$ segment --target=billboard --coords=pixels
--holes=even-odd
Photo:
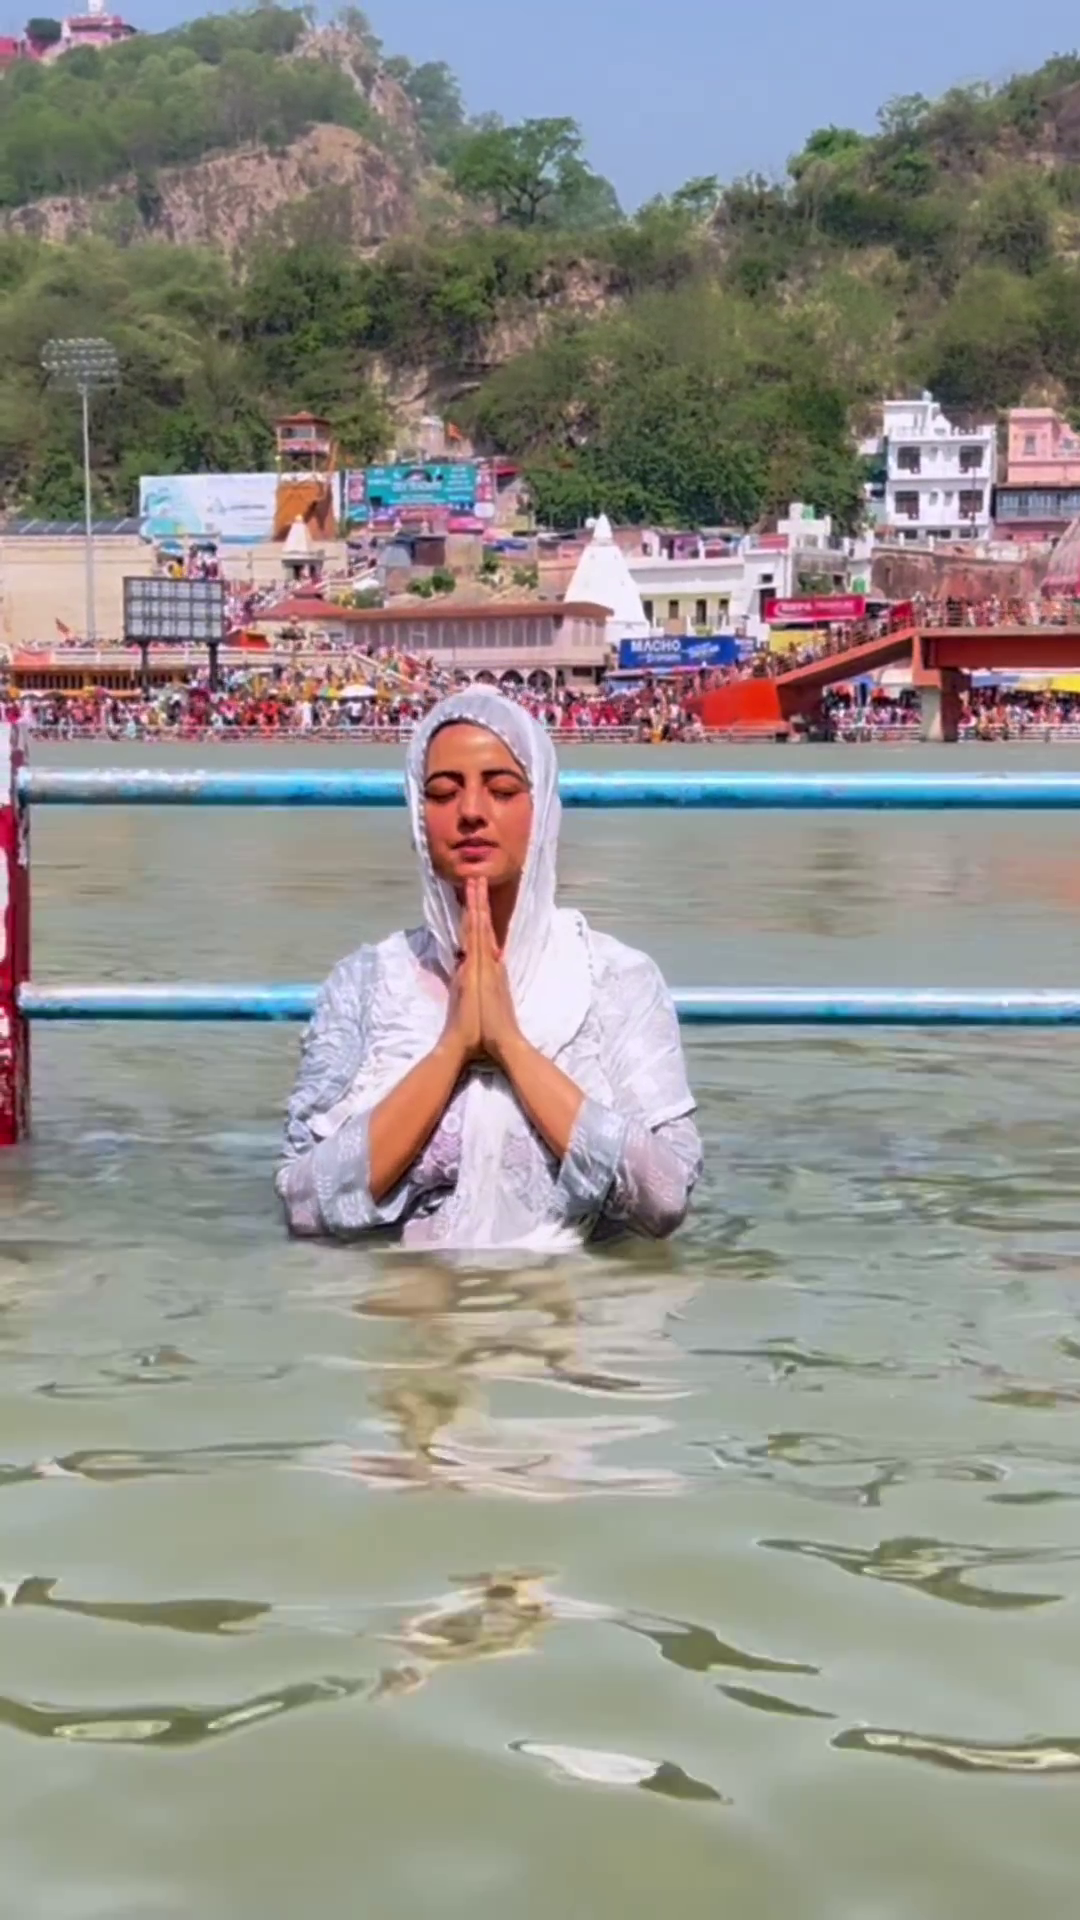
[[[739,658],[739,642],[731,635],[702,638],[684,635],[654,635],[640,638],[627,638],[620,641],[618,649],[618,671],[650,672],[692,671],[735,664]]]
[[[252,545],[273,539],[278,476],[273,473],[248,474],[144,476],[140,479],[139,508],[142,537],[154,541],[201,539],[223,544]]]
[[[437,513],[448,515],[472,514],[478,503],[483,507],[492,496],[491,481],[482,477],[481,464],[473,461],[436,461],[419,463],[376,466],[346,471],[342,477],[342,516],[346,525],[393,524],[404,516]]]
[[[184,644],[217,644],[224,636],[226,623],[225,606],[225,583],[221,580],[179,580],[158,576],[136,576],[124,578],[124,638],[129,643],[174,642]]]
[[[763,616],[768,623],[801,622],[819,624],[860,620],[866,615],[866,599],[864,595],[852,594],[837,594],[771,599],[765,601]]]

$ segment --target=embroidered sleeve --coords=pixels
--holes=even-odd
[[[594,1214],[653,1238],[667,1237],[681,1224],[702,1165],[701,1141],[692,1116],[695,1102],[688,1086],[675,1008],[658,968],[645,956],[635,956],[632,966],[610,974],[600,983],[604,1036],[604,1064],[614,1093],[610,1106],[590,1098],[584,1101],[560,1171],[559,1183],[573,1216]]]
[[[338,965],[320,992],[315,1011],[301,1042],[301,1067],[287,1111],[284,1158],[275,1181],[291,1231],[298,1234],[347,1236],[397,1222],[409,1203],[410,1191],[407,1179],[377,1204],[370,1193],[368,1143],[369,1110],[362,1109],[335,1118],[334,1110],[345,1098],[365,1063],[368,1045],[368,1016],[377,962],[373,948],[364,948]]]

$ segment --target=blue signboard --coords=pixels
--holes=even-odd
[[[703,638],[685,635],[652,635],[647,637],[622,639],[619,643],[618,666],[620,671],[660,673],[678,670],[691,671],[737,664],[739,657],[739,644],[734,636],[724,635]]]

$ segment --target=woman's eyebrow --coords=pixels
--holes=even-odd
[[[481,776],[485,781],[497,778],[513,778],[528,785],[526,774],[519,767],[507,765],[485,768],[481,772]],[[464,780],[466,776],[462,769],[440,768],[425,774],[425,786],[438,779]]]

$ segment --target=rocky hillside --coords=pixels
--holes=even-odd
[[[279,235],[284,239],[316,234],[355,250],[367,249],[411,230],[417,215],[416,171],[401,164],[365,136],[345,127],[325,124],[313,127],[279,151],[256,145],[157,172],[151,184],[129,176],[85,196],[47,196],[0,215],[0,229],[57,243],[96,234],[122,245],[149,239],[220,251],[240,263],[258,238]]]

